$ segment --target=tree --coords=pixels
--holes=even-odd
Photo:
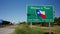
[[[56,16],[54,19],[54,24],[60,25],[60,17],[57,18]]]
[[[58,18],[56,16],[54,19],[54,23],[57,23],[58,22]]]
[[[60,16],[58,19],[58,24],[60,24]]]

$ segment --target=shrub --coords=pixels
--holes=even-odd
[[[42,30],[40,29],[42,28],[34,27],[30,28],[28,25],[24,24],[25,25],[20,25],[16,27],[15,28],[15,32],[14,30],[13,34],[43,34]]]

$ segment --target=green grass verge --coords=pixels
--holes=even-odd
[[[28,25],[24,24],[23,25],[19,25],[15,27],[15,32],[14,30],[13,34],[44,34],[41,28],[36,26],[33,26],[31,29]]]

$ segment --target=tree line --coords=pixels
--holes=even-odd
[[[60,25],[60,17],[55,17],[54,20],[55,21],[50,24],[54,25],[52,24],[56,25]],[[49,23],[47,22],[32,22],[33,25],[37,24],[38,25],[39,24],[43,25],[47,25]],[[22,22],[19,24],[25,24],[26,22]],[[28,22],[26,23],[30,24],[30,22]]]

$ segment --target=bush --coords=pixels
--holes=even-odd
[[[20,25],[16,27],[15,28],[15,32],[14,30],[13,34],[43,34],[42,30],[40,29],[42,28],[34,27],[30,28],[28,25],[24,24],[25,25]]]

